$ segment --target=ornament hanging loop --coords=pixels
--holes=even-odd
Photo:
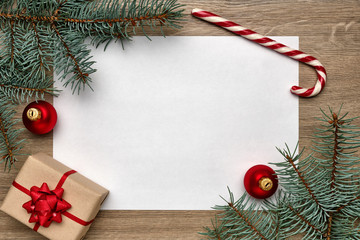
[[[270,178],[266,177],[262,177],[259,181],[259,186],[262,190],[266,191],[270,191],[271,190],[273,186],[273,182]]]
[[[28,108],[27,115],[28,119],[32,121],[36,121],[40,119],[41,119],[41,111],[39,109],[35,108],[30,108],[29,110]]]

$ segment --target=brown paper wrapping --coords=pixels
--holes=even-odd
[[[96,217],[102,203],[108,194],[108,190],[95,183],[78,173],[70,175],[62,186],[64,190],[63,199],[72,205],[68,212],[85,221],[90,221]],[[71,169],[47,155],[42,153],[38,153],[28,158],[16,177],[15,181],[27,189],[29,189],[33,186],[41,186],[43,182],[46,182],[52,191],[56,186],[63,174]],[[39,233],[50,239],[58,240],[77,240],[83,238],[91,225],[84,226],[62,215],[62,223],[52,222],[50,226],[46,228],[41,226],[38,230]],[[0,209],[9,215],[23,223],[32,229],[36,223],[28,223],[30,214],[21,206],[26,202],[32,199],[29,196],[13,186],[11,186],[6,196]]]

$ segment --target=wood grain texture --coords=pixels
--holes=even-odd
[[[192,8],[201,8],[218,14],[264,35],[273,36],[300,36],[300,50],[317,57],[326,68],[328,75],[328,81],[324,91],[319,96],[309,99],[300,99],[300,130],[300,146],[310,146],[312,134],[315,128],[314,117],[320,115],[319,107],[326,108],[330,106],[336,110],[343,103],[343,110],[351,112],[350,116],[360,116],[360,95],[359,91],[360,83],[360,54],[360,0],[274,0],[248,0],[244,1],[232,0],[182,0],[178,2],[186,4],[185,10],[186,20],[183,27],[180,31],[167,30],[166,35],[232,35],[229,32],[189,16]],[[214,215],[215,211],[101,211],[87,235],[86,239],[198,239],[202,237],[196,233],[202,230],[202,226],[211,224],[211,219]],[[5,214],[0,212],[0,239],[43,239],[41,236]],[[28,139],[23,152],[31,154],[41,151],[52,155],[52,133],[39,137],[24,131],[21,137]],[[0,172],[0,202],[4,198],[10,185],[27,156],[23,156],[10,173]],[[316,76],[313,68],[300,64],[300,86],[307,87],[313,86]],[[20,117],[24,106],[19,106],[17,117]],[[360,126],[360,119],[356,123]],[[49,97],[47,101],[53,101]],[[238,66],[240,71],[242,66]]]

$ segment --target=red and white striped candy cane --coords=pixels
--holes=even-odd
[[[282,54],[311,66],[314,67],[317,73],[317,80],[313,88],[304,88],[297,86],[293,86],[290,91],[294,94],[303,97],[312,97],[320,93],[324,87],[326,82],[326,71],[322,64],[315,58],[301,51],[293,49],[275,41],[267,37],[265,37],[253,31],[221,17],[217,15],[210,12],[199,9],[192,9],[192,15],[206,21],[214,24],[261,45]]]

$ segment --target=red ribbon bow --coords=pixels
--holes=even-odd
[[[76,173],[75,169],[69,171],[64,173],[54,190],[50,191],[47,183],[43,183],[41,187],[34,186],[30,188],[30,191],[15,181],[13,181],[13,186],[24,193],[30,196],[31,200],[23,204],[22,207],[26,209],[31,215],[29,221],[31,223],[35,222],[34,231],[37,231],[40,226],[47,227],[54,221],[60,223],[62,222],[62,215],[63,215],[76,222],[81,225],[86,226],[92,223],[95,220],[85,221],[66,211],[71,208],[71,204],[66,201],[62,198],[64,191],[62,186],[69,175]]]
[[[34,222],[39,224],[40,226],[47,227],[54,221],[60,223],[62,222],[62,213],[71,208],[71,204],[70,204],[61,198],[64,192],[64,188],[57,188],[51,191],[48,186],[47,183],[43,183],[41,187],[34,186],[30,188],[30,194],[31,200],[23,204],[23,208],[27,209],[27,212],[31,214],[29,221],[30,223]]]

